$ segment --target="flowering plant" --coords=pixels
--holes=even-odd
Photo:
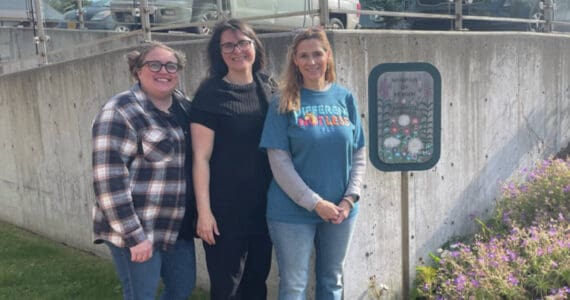
[[[523,170],[519,179],[505,184],[502,190],[502,199],[498,202],[495,216],[486,222],[478,220],[482,227],[481,232],[465,239],[471,242],[451,243],[446,249],[440,249],[437,255],[430,255],[436,264],[432,266],[421,266],[417,268],[416,285],[412,296],[417,299],[566,299],[570,294],[570,224],[567,219],[570,215],[570,160],[549,159],[535,165],[531,171]]]

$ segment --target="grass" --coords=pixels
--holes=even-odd
[[[6,223],[0,222],[0,299],[25,299],[29,300],[40,299],[95,299],[121,299],[121,289],[120,284],[111,261],[52,241]],[[207,292],[195,290],[190,300],[208,300]]]

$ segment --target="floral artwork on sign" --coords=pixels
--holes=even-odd
[[[386,164],[426,163],[434,156],[434,89],[434,79],[427,71],[408,71],[406,72],[385,72],[378,77],[377,86],[377,98],[378,158]]]

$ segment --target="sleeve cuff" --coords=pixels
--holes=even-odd
[[[318,201],[322,199],[317,193],[311,192],[313,193],[308,194],[307,196],[303,197],[301,206],[308,210],[309,211],[313,211],[315,208],[318,202]]]
[[[147,238],[142,227],[139,227],[139,228],[132,232],[128,234],[125,238],[125,242],[127,247],[132,247],[142,242],[147,239]]]

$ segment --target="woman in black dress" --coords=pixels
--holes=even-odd
[[[207,49],[210,66],[208,76],[201,84],[194,98],[191,114],[191,133],[193,141],[193,177],[198,217],[196,234],[203,240],[211,286],[211,299],[266,299],[267,291],[265,282],[270,269],[272,245],[268,234],[265,216],[266,208],[266,192],[272,176],[266,154],[258,149],[265,116],[274,85],[268,76],[261,72],[265,64],[265,57],[263,45],[250,27],[241,21],[232,19],[222,21],[216,25]]]

